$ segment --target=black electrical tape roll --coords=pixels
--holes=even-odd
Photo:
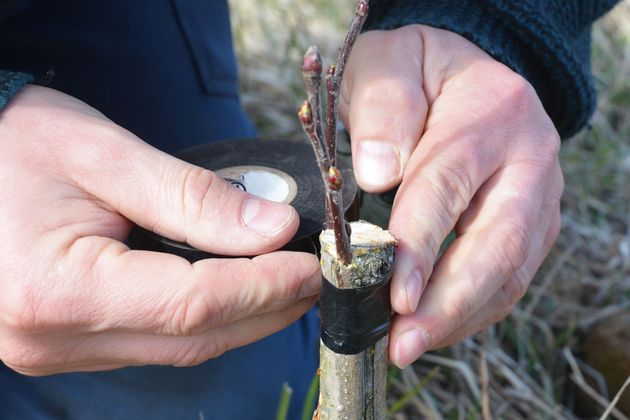
[[[389,282],[391,275],[382,282],[361,288],[349,289],[338,289],[323,277],[320,302],[321,330],[321,339],[326,346],[336,353],[350,355],[359,353],[378,341],[388,333],[391,314],[390,293]]]
[[[296,190],[292,199],[288,201],[298,212],[300,219],[300,226],[292,239],[282,250],[300,251],[312,253],[316,252],[316,243],[311,239],[322,230],[324,222],[324,185],[310,144],[285,141],[250,139],[213,142],[188,149],[176,154],[178,158],[198,166],[215,171],[240,188],[247,190],[246,186],[238,180],[234,180],[220,173],[233,168],[248,167],[263,168],[290,178],[295,182]],[[222,256],[199,250],[185,243],[174,241],[136,226],[130,232],[127,242],[132,249],[148,250],[169,253],[181,256],[192,262],[202,259]],[[351,169],[342,167],[343,185],[343,202],[347,213],[354,213],[348,218],[355,221],[357,186]]]

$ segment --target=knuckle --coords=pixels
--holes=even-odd
[[[296,272],[296,264],[299,264],[298,255],[286,254],[283,258],[283,265],[264,255],[246,261],[250,264],[246,276],[249,292],[242,294],[242,306],[249,308],[249,313],[265,313],[289,307],[301,299],[315,295],[319,289],[319,279],[321,275],[321,268],[317,265],[313,265],[309,271]],[[267,279],[275,279],[271,284]]]
[[[225,194],[225,186],[212,171],[191,165],[185,168],[182,175],[183,179],[181,186],[181,195],[180,199],[181,205],[187,226],[192,226],[197,224],[204,220],[207,220],[211,213],[225,201],[222,196]]]
[[[28,376],[40,376],[50,372],[47,368],[49,360],[41,356],[41,353],[35,353],[31,347],[17,345],[17,348],[10,348],[0,354],[0,361],[8,367],[18,373]]]
[[[545,134],[541,136],[542,143],[542,150],[547,154],[551,161],[555,163],[558,159],[558,156],[560,152],[561,143],[561,139],[559,134],[551,122],[549,120],[550,127]]]
[[[50,345],[42,346],[37,341],[30,339],[27,335],[5,331],[0,337],[0,359],[6,366],[15,371],[22,374],[32,376],[38,376],[44,374],[49,368],[50,364],[54,362],[51,352],[53,350]]]
[[[255,295],[261,298],[260,304],[264,310],[286,304],[293,303],[304,297],[312,295],[316,292],[312,289],[312,279],[321,276],[321,266],[313,266],[313,270],[305,273],[307,275],[296,275],[295,266],[298,256],[292,255],[286,255],[284,259],[285,263],[280,265],[274,264],[267,264],[262,262],[260,258],[255,258],[251,260],[252,266],[251,272],[256,274],[250,277],[253,284]],[[265,279],[276,279],[271,287]]]
[[[221,356],[232,348],[229,338],[222,334],[213,334],[208,340],[208,346],[206,351],[202,354],[200,359],[202,362],[210,358],[215,358]]]
[[[444,238],[438,239],[438,235],[433,232],[421,236],[416,234],[418,240],[415,242],[420,245],[420,249],[424,249],[425,251],[417,253],[413,261],[416,265],[416,268],[420,270],[422,276],[423,286],[424,288],[428,284],[428,280],[433,272],[436,263],[444,240]]]
[[[497,262],[501,265],[505,265],[509,270],[508,274],[515,273],[526,261],[528,257],[530,249],[530,241],[531,235],[529,229],[530,224],[526,221],[513,218],[510,220],[505,221],[497,227],[495,233],[499,239],[495,241],[494,251],[497,255]]]
[[[302,301],[294,305],[286,310],[283,315],[278,324],[273,327],[273,332],[278,331],[285,328],[297,320],[303,315],[311,308],[315,301],[314,299],[309,300],[304,298]]]
[[[413,253],[413,262],[422,272],[423,278],[427,279],[431,274],[437,257],[445,237],[441,237],[441,233],[431,225],[427,225],[427,221],[424,215],[415,212],[410,215],[407,223],[403,226],[391,230],[395,237],[400,238],[399,246],[410,249],[409,255]],[[418,248],[422,252],[415,252]]]
[[[489,326],[500,322],[507,318],[512,311],[515,305],[508,305],[506,306],[501,306],[495,311],[494,311],[492,315],[482,327],[481,329],[485,328]]]
[[[520,270],[512,276],[499,290],[498,303],[497,307],[502,311],[509,309],[524,297],[532,278],[523,270]]]
[[[0,313],[3,325],[10,331],[14,331],[23,334],[33,333],[38,331],[44,323],[40,314],[38,299],[33,287],[30,286],[30,282],[25,282],[21,284],[17,282],[7,282],[15,286],[7,288],[2,295],[1,304],[2,302],[2,310]]]
[[[501,65],[492,77],[501,81],[494,86],[497,86],[495,93],[500,102],[507,102],[510,106],[510,113],[515,111],[523,115],[528,115],[534,106],[539,103],[536,92],[532,85],[523,77],[505,66]]]
[[[564,185],[564,179],[562,173],[558,171],[560,175],[556,185],[552,189],[546,198],[544,205],[546,208],[545,213],[549,218],[549,225],[543,237],[543,248],[546,254],[551,248],[559,236],[561,229],[561,202]]]
[[[523,77],[515,73],[511,73],[511,77],[506,77],[507,90],[516,101],[524,107],[530,107],[537,99],[537,95],[532,85]]]
[[[416,244],[432,251],[421,253],[422,257],[421,265],[428,274],[433,266],[435,257],[440,249],[449,232],[468,206],[476,188],[474,163],[468,166],[460,164],[458,159],[452,159],[438,164],[430,171],[421,171],[418,176],[422,177],[427,188],[425,192],[426,199],[425,204],[431,207],[431,214],[440,215],[429,227],[423,213],[412,213],[410,222],[406,225],[409,230],[405,232],[404,236],[411,236]]]
[[[494,105],[504,117],[512,121],[522,121],[533,116],[546,115],[534,87],[523,77],[506,66],[497,62],[491,64],[483,63],[471,66],[471,70],[475,79],[482,81],[485,87],[484,101]]]
[[[530,145],[536,160],[544,168],[553,168],[559,164],[559,157],[561,141],[559,135],[553,126],[548,129],[545,129]],[[549,123],[551,125],[550,120]]]
[[[441,165],[437,168],[436,172],[429,177],[430,185],[433,193],[442,209],[449,217],[453,223],[468,206],[470,197],[472,196],[475,186],[472,176],[467,167],[456,162],[451,162]]]
[[[171,304],[162,312],[166,315],[166,319],[163,325],[169,325],[168,330],[164,332],[170,334],[177,336],[193,336],[203,330],[217,326],[222,325],[227,316],[226,307],[216,295],[216,293],[208,288],[197,287],[194,292],[187,293],[184,297],[178,297],[173,299]]]
[[[476,328],[467,327],[457,331],[453,333],[439,342],[431,346],[431,350],[437,350],[456,345],[473,336],[479,330]]]
[[[473,306],[469,296],[461,295],[458,299],[452,300],[447,300],[445,303],[444,313],[449,324],[451,332],[466,322],[472,312]]]
[[[565,186],[565,182],[564,177],[560,169],[558,167],[557,172],[558,175],[555,181],[551,187],[550,191],[547,195],[545,205],[553,211],[560,209]]]
[[[172,365],[176,367],[188,367],[198,365],[204,362],[210,358],[217,356],[222,353],[214,354],[216,342],[210,337],[202,346],[197,343],[188,344],[183,346],[175,352],[170,363]],[[210,356],[206,355],[210,354]]]
[[[29,268],[18,269],[11,275],[0,280],[3,290],[0,296],[0,328],[20,336],[30,336],[34,337],[53,331],[59,331],[72,327],[82,327],[88,325],[99,309],[86,304],[86,294],[83,288],[76,286],[75,279],[87,273],[80,271],[74,273],[63,263],[54,260],[46,262],[40,261],[41,266],[33,269]],[[86,253],[82,261],[90,260],[92,254]],[[90,241],[77,241],[73,246],[78,243],[89,246]]]
[[[561,227],[561,220],[560,209],[558,208],[554,210],[554,214],[551,221],[548,229],[544,238],[543,246],[546,251],[550,250],[553,245],[556,241],[560,233]]]
[[[29,352],[25,349],[20,347],[14,344],[8,345],[5,343],[2,347],[0,354],[0,359],[4,365],[17,372],[22,373],[30,369],[30,364],[28,360],[30,357]],[[3,337],[3,341],[6,341],[5,337]]]
[[[551,195],[555,200],[555,207],[560,209],[560,205],[562,197],[564,192],[565,186],[565,179],[559,167],[558,169],[559,175],[556,187]]]

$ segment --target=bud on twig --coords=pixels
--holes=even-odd
[[[314,132],[318,143],[324,144],[322,121],[320,107],[321,109],[320,100],[321,74],[323,66],[319,49],[315,46],[310,46],[307,50],[303,58],[302,67],[302,74],[307,93],[307,100],[310,105],[314,127]]]
[[[328,185],[329,188],[333,190],[340,190],[342,186],[342,180],[340,172],[336,167],[331,166],[328,171],[327,181]]]
[[[312,113],[310,105],[308,101],[304,100],[301,106],[298,111],[298,117],[303,126],[312,124]]]
[[[319,50],[316,46],[312,46],[307,49],[303,59],[302,69],[303,73],[311,73],[319,75],[321,74],[323,65],[322,64],[321,56]]]
[[[360,17],[365,17],[367,16],[369,7],[366,1],[359,1],[358,5],[357,3],[356,14]]]

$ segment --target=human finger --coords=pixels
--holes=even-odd
[[[447,139],[455,133],[437,128],[425,133],[421,145],[412,157],[407,168],[404,181],[399,188],[393,205],[389,228],[392,234],[400,241],[392,284],[392,306],[397,313],[408,314],[415,310],[423,288],[431,275],[434,263],[441,245],[471,201],[479,188],[497,169],[504,155],[501,148],[486,148],[478,144],[476,136],[461,135],[454,145]]]
[[[392,304],[397,313],[410,314],[417,305],[422,288],[417,285],[427,281],[441,244],[468,208],[482,185],[509,160],[513,161],[546,158],[555,154],[557,135],[531,85],[509,69],[484,55],[474,59],[472,63],[445,81],[439,96],[431,103],[431,112],[422,138],[408,164],[394,203],[389,228],[400,244],[392,285]]]
[[[432,349],[448,346],[460,341],[491,325],[500,321],[509,315],[516,304],[524,295],[530,282],[552,247],[559,234],[561,223],[560,209],[559,202],[563,187],[562,176],[558,168],[559,179],[555,183],[554,191],[550,192],[544,206],[539,222],[543,228],[536,231],[531,245],[527,260],[499,289],[480,310],[467,320],[455,331],[440,341],[432,345]]]
[[[108,209],[119,213],[139,225],[174,240],[184,242],[206,251],[226,255],[256,255],[277,249],[290,240],[299,224],[297,212],[289,205],[267,201],[236,189],[210,171],[184,162],[154,148],[76,99],[53,90],[37,87],[37,95],[31,95],[29,89],[16,97],[5,116],[12,123],[5,127],[6,136],[19,135],[10,131],[13,123],[18,129],[28,125],[45,128],[43,133],[54,133],[54,144],[41,159],[40,172],[48,171],[97,199]],[[16,117],[12,114],[25,108],[32,111]]]
[[[102,333],[116,330],[165,335],[185,336],[251,316],[284,308],[303,298],[316,294],[319,289],[319,266],[315,256],[303,253],[283,252],[267,254],[251,259],[210,259],[191,264],[178,256],[146,251],[131,251],[124,245],[112,239],[100,237],[84,237],[73,242],[65,252],[47,264],[46,275],[28,286],[8,290],[2,301],[7,324],[14,332],[36,334],[42,331],[74,331],[78,333]],[[57,239],[53,233],[38,247],[47,248],[57,240],[65,240],[65,234],[60,232]]]
[[[347,66],[342,87],[341,114],[349,129],[352,141],[353,163],[358,184],[366,191],[377,192],[392,188],[400,182],[407,162],[421,135],[424,125],[428,106],[423,90],[422,60],[423,48],[422,38],[416,25],[391,31],[373,31],[363,34],[356,42]]]
[[[471,321],[493,296],[512,301],[521,297],[544,255],[541,251],[543,241],[550,229],[553,213],[543,210],[544,198],[549,191],[541,180],[552,175],[551,171],[533,171],[529,162],[499,171],[494,177],[500,178],[497,183],[490,182],[490,192],[476,218],[449,247],[436,266],[428,285],[414,314],[398,316],[392,326],[391,355],[393,361],[400,365],[408,365],[425,351],[438,345],[463,328],[472,328],[475,321]],[[487,310],[504,311],[506,305]],[[531,196],[524,194],[525,191],[539,191]],[[510,295],[501,295],[502,290]]]
[[[27,354],[6,357],[2,361],[12,369],[29,376],[42,376],[61,372],[109,370],[127,366],[139,366],[149,364],[160,365],[191,366],[219,356],[227,351],[253,342],[279,331],[298,319],[313,306],[317,298],[312,296],[300,300],[281,310],[243,319],[190,336],[169,336],[118,331],[101,334],[86,333],[79,335],[57,336],[29,341]],[[21,341],[12,345],[17,348],[25,345]]]

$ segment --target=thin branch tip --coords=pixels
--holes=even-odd
[[[321,55],[317,46],[310,46],[305,52],[302,62],[302,73],[308,98],[303,103],[298,112],[298,116],[303,128],[312,144],[320,171],[326,188],[326,226],[335,232],[335,239],[338,258],[342,264],[349,264],[352,257],[349,234],[344,215],[341,192],[341,188],[343,183],[341,173],[336,167],[337,141],[336,134],[337,126],[339,93],[345,65],[349,57],[352,47],[356,40],[366,19],[369,9],[368,0],[359,0],[352,20],[336,62],[329,66],[326,73],[326,93],[325,136],[322,118],[320,114],[320,93],[322,65]]]
[[[356,14],[361,17],[366,17],[368,13],[369,9],[368,1],[362,0],[358,2],[356,10]]]
[[[321,56],[319,50],[317,46],[310,46],[307,50],[303,57],[302,70],[305,73],[312,73],[321,74],[323,67]]]

